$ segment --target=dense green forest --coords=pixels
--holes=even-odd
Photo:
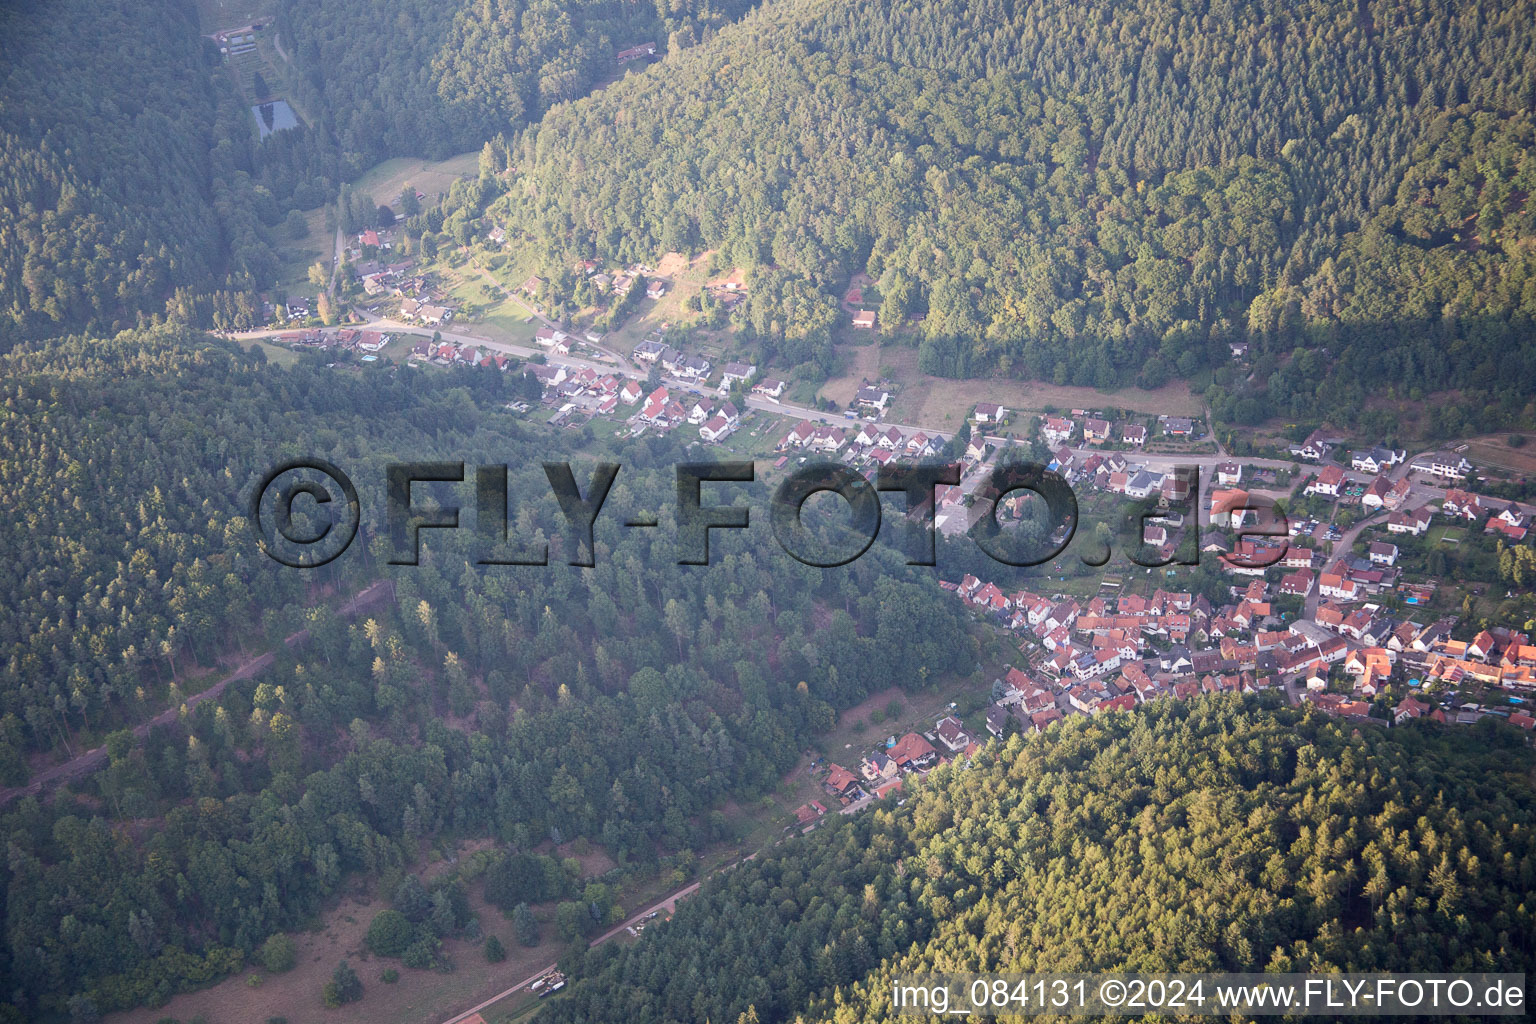
[[[967,771],[952,767],[931,775],[906,804],[827,823],[813,836],[787,842],[709,884],[663,927],[631,947],[605,946],[585,954],[574,991],[540,1016],[554,1023],[620,1018],[642,1024],[689,1020],[895,1021],[889,996],[893,976],[947,969],[1008,972],[1179,971],[1530,971],[1536,879],[1536,803],[1531,756],[1518,735],[1489,723],[1472,733],[1450,734],[1437,728],[1365,729],[1256,698],[1215,697],[1074,720],[1050,733],[988,747]]]
[[[615,54],[633,45],[654,41],[660,51],[693,44],[748,9],[748,0],[636,3],[629,0],[474,0],[328,0],[318,3],[289,0],[282,5],[277,26],[299,65],[294,87],[306,108],[319,112],[321,131],[334,141],[347,161],[360,169],[388,157],[415,154],[437,159],[475,148],[499,133],[509,134],[538,119],[549,106],[580,97],[616,72]]]
[[[316,357],[288,371],[226,344],[167,327],[148,332],[24,345],[4,358],[6,450],[31,454],[8,469],[6,607],[3,756],[10,782],[21,781],[29,752],[105,735],[110,764],[55,800],[18,799],[0,821],[7,843],[3,964],[23,1014],[138,1005],[232,970],[274,931],[301,926],[350,872],[399,868],[420,836],[495,836],[516,853],[580,837],[603,845],[621,865],[648,864],[723,838],[719,803],[770,789],[837,710],[894,681],[917,690],[974,666],[976,650],[959,608],[897,552],[881,546],[841,571],[811,570],[778,551],[765,524],[738,537],[716,537],[712,566],[675,564],[676,442],[651,438],[609,451],[586,432],[563,437],[525,426],[504,409],[513,381],[493,370],[447,374],[324,368]],[[486,552],[472,528],[428,538],[421,566],[386,569],[383,464],[431,458],[507,463],[515,544],[549,543],[549,567],[476,567]],[[247,491],[274,457],[319,454],[347,468],[361,491],[365,533],[352,552],[313,575],[279,569],[259,554],[244,514]],[[572,548],[539,459],[568,457],[573,441],[583,447],[577,468],[606,453],[624,466],[596,528],[595,569],[565,566]],[[273,667],[140,739],[122,727],[176,702],[194,665],[277,647]],[[381,572],[395,576],[396,603],[361,619],[342,619],[322,588],[348,594]],[[487,897],[513,908],[548,888],[501,871]],[[657,513],[662,531],[624,530],[622,510]],[[280,639],[305,626],[309,641],[287,652]]]
[[[1271,414],[1356,419],[1370,395],[1404,398],[1457,389],[1437,425],[1452,430],[1523,416],[1536,378],[1530,323],[1536,309],[1532,212],[1536,12],[1529,3],[1418,4],[1332,0],[1299,8],[1279,2],[946,3],[933,0],[785,1],[768,5],[656,70],[550,112],[509,148],[508,228],[571,253],[645,261],[666,250],[720,249],[722,263],[754,270],[752,293],[738,322],[786,362],[830,369],[834,295],[855,270],[877,279],[881,320],[888,328],[917,316],[923,369],[948,376],[1000,372],[1081,385],[1157,385],[1228,363],[1227,340],[1254,341],[1254,384],[1227,370],[1208,395],[1224,420],[1255,421]]]
[[[294,63],[279,65],[279,82],[313,121],[259,140],[248,104],[200,24],[191,0],[69,0],[51,5],[45,18],[20,3],[0,6],[0,336],[39,337],[77,327],[105,333],[153,316],[218,327],[253,327],[259,319],[256,294],[273,286],[285,237],[275,231],[292,210],[310,210],[334,198],[340,186],[387,157],[418,155],[442,158],[522,127],[550,105],[580,96],[616,71],[614,53],[632,43],[654,41],[659,47],[691,45],[748,8],[745,1],[641,5],[610,0],[580,4],[378,2],[361,0],[286,5],[275,21]]]
[[[277,261],[267,230],[286,212],[255,179],[255,128],[209,42],[201,38],[191,2],[150,3],[145,0],[69,0],[49,5],[45,18],[22,3],[0,6],[0,339],[90,325],[102,328],[133,325],[140,313],[163,314],[172,296],[198,294],[209,316],[233,322],[253,315],[252,288],[270,284]]]

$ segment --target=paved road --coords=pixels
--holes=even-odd
[[[588,947],[595,947],[624,933],[627,929],[643,920],[653,912],[674,912],[678,901],[692,894],[700,888],[704,879],[683,888],[632,916],[622,923],[591,941]],[[552,962],[526,978],[492,996],[480,1003],[448,1019],[444,1024],[457,1024],[469,1017],[523,990],[554,969],[557,964]],[[716,870],[712,875],[728,870],[755,858],[755,853]]]
[[[538,349],[495,340],[469,330],[459,328],[441,329],[435,331],[443,340],[460,345],[472,345],[495,352],[526,358],[539,354],[546,355],[550,365],[578,369],[589,368],[603,374],[614,374],[642,381],[648,379],[648,371],[635,367],[620,355],[604,349],[613,361],[602,361],[573,356],[555,356]],[[791,418],[804,418],[818,423],[851,426],[857,421],[847,419],[843,414],[812,409],[750,395],[745,402],[749,408]],[[430,329],[388,318],[381,318],[362,313],[374,329],[384,332],[423,335]],[[946,441],[953,433],[911,424],[883,422],[882,427],[894,426],[908,434],[921,432]],[[269,338],[292,332],[291,328],[229,333],[225,336],[237,339]],[[714,391],[695,382],[663,377],[666,386],[684,393],[695,390],[705,393]]]
[[[27,785],[0,790],[0,806],[4,806],[17,797],[27,795],[39,795],[46,789],[88,774],[106,762],[108,756],[104,745],[36,773]],[[185,706],[190,710],[205,701],[217,699],[230,684],[253,677],[271,665],[275,659],[274,653],[269,651],[246,661],[233,672],[206,689],[186,699]],[[380,580],[361,591],[339,609],[341,615],[350,616],[380,600],[384,594],[393,595],[393,581]],[[180,716],[180,707],[172,707],[133,728],[134,735],[142,740],[154,727],[169,725]],[[285,638],[284,645],[292,649],[308,639],[308,630],[301,630]]]

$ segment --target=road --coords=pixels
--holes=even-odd
[[[434,332],[443,340],[459,345],[469,345],[526,359],[535,355],[545,355],[550,365],[578,369],[589,368],[601,374],[614,374],[642,381],[648,380],[648,371],[634,366],[621,356],[605,349],[612,361],[603,361],[574,356],[553,356],[540,349],[494,340],[467,330],[438,328]],[[822,411],[750,395],[745,401],[749,408],[782,416],[803,418],[818,423],[851,426],[856,422],[839,413]],[[371,327],[382,332],[421,335],[429,329],[388,318],[376,317],[363,312]],[[908,434],[922,432],[942,441],[952,436],[952,431],[941,431],[912,424],[881,422],[882,427],[895,427]],[[291,328],[228,333],[224,336],[239,340],[268,338],[290,333]],[[682,393],[710,390],[697,383],[663,376],[663,384]],[[544,318],[530,309],[532,315]]]
[[[345,249],[345,242],[342,229],[339,222],[335,234],[333,254],[333,264],[330,281],[327,290],[329,296],[334,300],[339,278],[340,259]],[[338,222],[340,219],[340,211],[338,211]]]
[[[39,795],[46,789],[84,776],[104,764],[108,756],[104,745],[36,773],[25,786],[0,790],[0,807],[23,795]],[[230,684],[254,677],[273,663],[276,654],[269,651],[245,661],[236,670],[204,690],[187,698],[184,703],[189,710],[206,701],[217,699]],[[345,617],[373,604],[384,594],[393,595],[393,581],[380,580],[361,591],[339,609],[339,614]],[[134,735],[142,740],[155,727],[169,725],[180,717],[181,707],[172,707],[133,728]],[[284,639],[285,647],[292,649],[308,639],[308,630],[300,630]]]
[[[697,891],[705,880],[700,880],[673,893],[664,899],[638,912],[620,924],[591,941],[589,947],[596,947],[624,933],[629,928],[645,919],[649,914],[661,912],[670,913],[675,912],[677,902]],[[467,1018],[527,988],[556,967],[556,963],[552,962],[521,981],[501,991],[478,1004],[448,1019],[444,1024],[459,1024]],[[718,874],[755,858],[754,854],[715,870],[712,874]]]

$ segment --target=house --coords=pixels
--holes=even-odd
[[[668,347],[660,341],[647,339],[637,344],[632,353],[633,358],[638,361],[650,364],[656,363]]]
[[[1435,453],[1413,462],[1410,467],[1411,471],[1424,473],[1447,480],[1461,480],[1470,474],[1473,468],[1471,463],[1464,457],[1456,454]]]
[[[898,768],[894,761],[884,753],[877,752],[866,757],[861,761],[860,772],[867,781],[877,782],[894,777],[898,773]]]
[[[1126,443],[1138,446],[1145,444],[1147,434],[1146,426],[1138,424],[1126,424],[1121,427],[1122,440]]]
[[[1070,419],[1052,415],[1045,417],[1041,425],[1041,434],[1047,444],[1054,447],[1065,443],[1071,438],[1076,429],[1076,422]]]
[[[1362,507],[1372,510],[1383,509],[1392,490],[1391,480],[1384,476],[1376,476],[1362,494],[1361,501]]]
[[[786,436],[783,443],[788,446],[795,447],[804,447],[808,445],[814,440],[816,433],[816,427],[811,421],[802,419]]]
[[[1215,469],[1217,484],[1223,487],[1235,487],[1242,482],[1243,468],[1239,463],[1227,461],[1216,465]]]
[[[1428,505],[1411,511],[1395,511],[1387,520],[1387,533],[1405,533],[1417,536],[1430,528],[1430,518],[1433,514]]]
[[[1318,584],[1320,596],[1343,601],[1354,601],[1360,596],[1360,585],[1354,580],[1333,572],[1325,572],[1320,575]]]
[[[1282,594],[1293,596],[1305,597],[1310,594],[1316,578],[1311,569],[1303,568],[1282,577],[1280,588]]]
[[[860,310],[853,318],[853,327],[861,329],[873,329],[876,325],[876,312],[869,310]]]
[[[979,403],[975,406],[974,413],[975,420],[979,423],[993,425],[1003,422],[1007,415],[1007,409],[1000,405],[993,403]]]
[[[1501,533],[1510,540],[1518,542],[1524,539],[1529,528],[1531,518],[1529,514],[1521,511],[1517,505],[1510,503],[1503,509],[1489,518],[1484,531]]]
[[[888,751],[889,755],[903,771],[925,770],[934,764],[938,757],[936,749],[922,736],[916,733],[907,733]]]
[[[736,362],[731,362],[726,364],[722,370],[722,385],[727,388],[736,383],[745,383],[755,375],[757,369],[755,365]]]
[[[663,385],[654,391],[647,398],[644,406],[640,414],[641,418],[652,423],[662,423],[666,421],[668,408],[671,403],[668,389]]]
[[[1084,438],[1088,443],[1099,444],[1109,440],[1110,436],[1111,426],[1107,420],[1095,418],[1087,418],[1084,423]]]
[[[646,42],[618,51],[615,56],[617,64],[622,65],[637,59],[652,57],[656,52],[656,42]]]
[[[1304,494],[1318,494],[1337,497],[1339,493],[1339,489],[1345,480],[1345,472],[1340,466],[1330,465],[1323,468],[1316,478],[1306,487]]]
[[[1480,496],[1458,489],[1448,489],[1443,499],[1441,510],[1447,516],[1475,521],[1479,519],[1485,511],[1483,500]]]
[[[1383,679],[1391,675],[1392,669],[1392,659],[1389,652],[1383,647],[1361,647],[1348,653],[1345,659],[1343,669],[1346,674],[1356,677],[1373,677]]]
[[[553,348],[568,341],[568,335],[564,332],[549,326],[542,326],[535,333],[535,342],[542,347]],[[569,345],[565,344],[565,352],[569,352]]]
[[[752,393],[762,395],[775,401],[780,399],[787,385],[785,381],[775,378],[765,378],[752,388]]]
[[[693,425],[701,425],[711,418],[713,411],[709,403],[702,399],[700,399],[686,405],[688,422]]]
[[[918,432],[907,439],[907,449],[909,453],[921,456],[932,454],[936,450],[935,441],[922,432]]]
[[[993,704],[986,710],[986,727],[989,733],[1000,739],[1004,736],[1009,715],[1007,710],[1001,705]]]
[[[1355,451],[1351,453],[1351,467],[1358,471],[1376,474],[1398,464],[1406,458],[1406,452],[1378,446],[1366,451]]]
[[[857,776],[847,769],[833,763],[824,784],[829,793],[843,799],[857,799],[862,793]]]
[[[1384,542],[1372,542],[1369,547],[1369,559],[1373,564],[1389,566],[1394,565],[1399,552],[1396,545]]]
[[[652,280],[648,282],[646,294],[648,299],[657,300],[665,296],[667,289],[667,283],[662,280]]]
[[[959,719],[949,715],[936,723],[935,734],[940,742],[952,752],[962,751],[970,744],[971,740]]]
[[[699,431],[701,439],[708,442],[715,443],[721,440],[730,434],[734,428],[723,416],[716,415],[701,427]]]
[[[1163,426],[1163,433],[1168,436],[1188,436],[1194,433],[1194,424],[1192,419],[1184,417],[1166,417],[1161,417]]]
[[[308,298],[301,296],[289,296],[284,304],[288,319],[298,319],[310,317],[310,304]]]
[[[691,380],[702,380],[710,374],[711,364],[705,357],[698,355],[690,355],[678,359],[675,363],[674,372]]]
[[[544,289],[546,282],[537,276],[532,276],[520,286],[519,291],[530,297],[536,297]]]
[[[1327,457],[1332,448],[1333,441],[1323,435],[1323,428],[1318,428],[1301,444],[1291,446],[1288,451],[1294,456],[1312,461],[1320,461]]]
[[[635,405],[640,399],[644,391],[639,382],[634,380],[630,380],[619,390],[618,399],[626,405]]]
[[[831,455],[847,445],[848,437],[844,430],[829,425],[817,428],[813,439],[807,446]]]
[[[1162,481],[1162,476],[1145,470],[1140,470],[1125,485],[1124,494],[1134,499],[1140,499],[1148,497],[1158,488]]]
[[[864,407],[884,411],[891,397],[888,392],[869,386],[865,386],[856,393],[853,404]]]
[[[1393,718],[1393,725],[1400,725],[1405,722],[1425,716],[1430,711],[1430,705],[1417,699],[1410,695],[1403,698],[1394,709]]]
[[[1051,725],[1063,719],[1062,712],[1054,707],[1034,713],[1030,717],[1032,726],[1038,732],[1043,732]]]
[[[1250,494],[1245,490],[1239,489],[1213,490],[1210,521],[1214,526],[1239,528],[1250,504]]]

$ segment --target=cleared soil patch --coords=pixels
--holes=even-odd
[[[682,273],[688,269],[690,265],[688,259],[683,253],[673,251],[664,255],[657,265],[656,272],[658,276],[670,278]]]
[[[372,956],[364,946],[364,935],[374,915],[388,906],[387,902],[354,895],[343,898],[334,910],[327,912],[322,931],[292,934],[299,950],[295,969],[273,976],[255,966],[201,991],[176,996],[164,1006],[111,1014],[102,1019],[109,1024],[154,1024],[168,1016],[184,1022],[200,1014],[211,1024],[259,1024],[276,1015],[296,1024],[437,1024],[532,974],[561,955],[564,944],[554,940],[553,906],[535,906],[544,941],[532,948],[519,945],[503,912],[482,900],[478,883],[469,885],[470,901],[485,935],[497,935],[509,955],[501,964],[487,964],[482,952],[483,941],[446,940],[443,948],[456,967],[452,973],[407,969],[397,960]],[[361,1001],[331,1011],[322,1006],[321,991],[341,959],[347,959],[365,986]],[[383,983],[380,973],[391,967],[400,973],[395,984]],[[255,988],[247,983],[253,974],[263,979]]]
[[[888,420],[938,429],[957,429],[966,411],[977,402],[992,401],[1012,409],[1038,412],[1049,406],[1059,409],[1115,407],[1140,413],[1197,416],[1203,414],[1203,402],[1181,381],[1151,392],[1133,387],[1111,391],[1005,378],[953,379],[934,377],[917,370],[917,348],[877,343],[865,346],[843,345],[839,350],[847,361],[845,374],[828,381],[817,394],[845,405],[858,389],[862,380],[888,377],[898,385]]]
[[[847,372],[842,376],[828,381],[818,392],[819,396],[836,402],[841,406],[847,406],[862,385],[862,380],[879,378],[880,360],[882,348],[879,344],[869,344],[861,346],[843,345],[839,352],[847,362]]]
[[[1475,464],[1490,466],[1520,475],[1536,474],[1536,446],[1529,437],[1526,444],[1519,448],[1511,448],[1508,443],[1509,434],[1500,434],[1468,440],[1467,458]]]
[[[478,168],[478,151],[458,155],[438,163],[415,158],[395,158],[379,164],[367,171],[352,184],[354,193],[371,195],[376,204],[395,205],[407,181],[430,199],[447,192],[454,181],[475,174]]]

